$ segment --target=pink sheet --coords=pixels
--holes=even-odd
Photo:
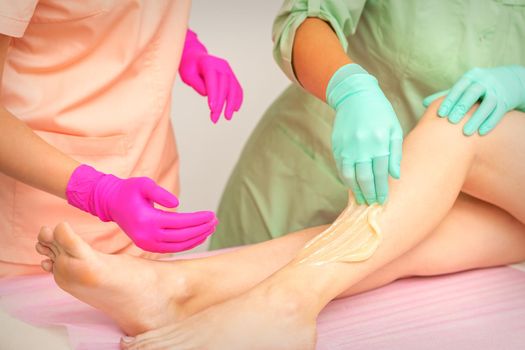
[[[508,267],[501,267],[432,278],[415,278],[399,281],[383,288],[356,296],[331,302],[319,317],[318,349],[325,350],[350,349],[401,349],[405,350],[418,349],[525,349],[525,273]],[[67,328],[71,344],[74,349],[117,349],[121,333],[118,328],[109,318],[58,289],[50,276],[36,276],[0,281],[0,305],[14,316],[34,325],[62,325]]]

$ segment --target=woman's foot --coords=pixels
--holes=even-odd
[[[215,305],[186,319],[161,328],[140,335],[134,338],[124,337],[121,342],[122,349],[129,350],[158,350],[162,349],[191,350],[207,349],[212,350],[241,350],[248,349],[257,350],[278,349],[295,350],[310,350],[315,348],[316,332],[315,314],[308,312],[309,308],[303,304],[297,294],[269,292],[269,289],[257,287],[251,291],[221,304]]]
[[[36,248],[39,253],[49,257],[41,263],[44,270],[53,273],[56,283],[67,292],[107,314],[115,320],[127,334],[134,335],[166,325],[182,318],[188,313],[183,306],[192,296],[188,280],[181,269],[176,268],[176,264],[142,259],[124,255],[110,255],[97,252],[72,231],[70,226],[64,223],[58,225],[53,232],[44,226],[40,231]]]

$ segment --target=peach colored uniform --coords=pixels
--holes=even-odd
[[[178,194],[178,156],[170,118],[171,93],[184,42],[190,5],[190,0],[94,0],[84,1],[62,0],[19,0],[0,2],[0,33],[13,37],[6,59],[0,102],[11,112],[26,123],[46,141],[80,162],[89,164],[101,171],[123,177],[148,176],[173,193]],[[114,223],[104,223],[97,218],[70,206],[64,200],[30,187],[0,173],[0,276],[36,272],[41,259],[34,249],[39,228],[43,225],[53,226],[59,222],[66,220],[97,250],[110,253],[121,252],[140,253]]]

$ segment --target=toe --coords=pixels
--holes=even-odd
[[[172,338],[176,328],[171,325],[152,330],[136,336],[135,338],[129,337],[123,337],[121,340],[121,348],[128,350],[146,350],[163,349],[172,347],[176,342]]]
[[[121,349],[130,350],[159,350],[175,348],[182,350],[184,349],[179,347],[174,347],[174,344],[168,342],[160,341],[152,341],[154,340],[129,343],[126,343],[123,339],[121,342]]]
[[[43,244],[47,245],[52,243],[53,241],[53,233],[50,228],[46,226],[42,226],[38,235],[38,241]]]
[[[57,258],[60,255],[61,251],[55,241],[52,243],[48,245],[46,244],[42,244],[45,246],[52,250],[52,251]]]
[[[122,337],[121,340],[120,345],[121,349],[126,350],[142,350],[149,349],[147,344],[144,344],[146,343],[140,341],[138,342],[135,341],[135,338],[127,337]]]
[[[132,337],[125,336],[121,338],[120,343],[120,348],[123,350],[129,350],[133,349],[133,346],[134,338]]]
[[[53,270],[53,264],[52,260],[48,259],[41,261],[41,267],[47,272],[52,272]]]
[[[42,226],[38,235],[38,243],[45,247],[49,248],[54,253],[55,257],[59,255],[59,251],[54,240],[53,234],[52,230],[48,227],[46,226]],[[46,255],[48,254],[43,254]]]
[[[56,256],[53,250],[39,242],[38,242],[35,247],[37,252],[42,255],[46,256],[51,259],[55,259]]]
[[[68,224],[64,222],[57,225],[54,231],[54,238],[59,248],[65,250],[69,254],[75,257],[86,257],[92,252],[91,247],[76,234]]]

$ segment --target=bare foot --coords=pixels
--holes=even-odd
[[[293,294],[288,297],[278,296],[277,298],[256,288],[250,292],[220,304],[215,305],[182,321],[140,335],[134,338],[124,337],[121,342],[121,348],[127,350],[158,350],[163,349],[190,350],[266,350],[270,349],[275,350],[310,350],[315,348],[316,334],[316,324],[314,315],[307,315],[298,299]]]
[[[102,311],[114,319],[127,334],[134,335],[169,324],[185,316],[184,304],[191,296],[186,279],[181,271],[177,271],[176,264],[142,259],[124,255],[110,255],[97,252],[72,231],[70,226],[64,223],[58,225],[53,232],[44,226],[40,231],[36,248],[39,253],[50,258],[42,261],[43,269],[52,273],[57,284],[68,293]]]

